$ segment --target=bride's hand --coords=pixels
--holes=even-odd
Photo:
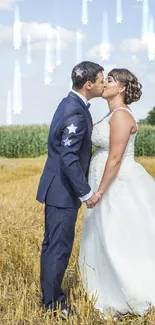
[[[100,200],[102,198],[103,194],[98,191],[95,193],[96,195],[99,199]]]
[[[86,202],[87,208],[92,208],[96,206],[96,205],[100,200],[102,196],[101,193],[97,192],[96,192],[92,195],[95,195],[93,196],[97,198],[97,201],[96,199],[94,203],[93,200],[91,203],[91,198]]]

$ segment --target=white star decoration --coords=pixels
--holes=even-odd
[[[47,78],[44,80],[45,84],[46,85],[50,85],[51,84],[51,80],[48,78]]]
[[[31,64],[32,63],[32,59],[31,58],[27,58],[27,64]]]
[[[57,60],[56,63],[57,66],[60,66],[61,65],[61,61],[59,60]]]
[[[104,53],[106,54],[103,54],[101,58],[103,59],[101,60],[108,60],[110,55],[109,53]]]
[[[64,145],[65,146],[67,146],[68,145],[69,147],[72,140],[69,140],[67,137],[64,141],[63,139]]]
[[[149,61],[154,61],[155,59],[155,55],[149,55]]]
[[[84,71],[79,68],[78,67],[75,71],[76,76],[78,76],[82,77],[83,73],[83,72]]]
[[[50,65],[52,64],[47,64],[46,67],[46,71],[50,73],[53,73],[54,69],[54,66]]]
[[[117,23],[121,23],[122,21],[123,20],[119,17],[116,19]]]
[[[89,24],[88,23],[88,20],[82,20],[82,24],[85,25]]]
[[[71,125],[67,127],[69,131],[69,135],[71,133],[76,133],[76,129],[79,127],[74,126],[73,122]]]

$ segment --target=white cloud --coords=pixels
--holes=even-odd
[[[143,52],[147,50],[147,44],[142,42],[142,40],[138,38],[139,39],[130,39],[124,40],[121,44],[121,50],[125,52],[138,53]]]
[[[22,45],[26,45],[27,37],[27,35],[30,35],[32,43],[32,49],[40,50],[45,48],[45,43],[47,36],[47,31],[49,27],[49,24],[45,23],[32,22],[30,23],[21,22],[21,33]],[[13,48],[13,27],[3,26],[5,25],[0,25],[0,45],[5,45],[10,47],[10,44]],[[60,27],[60,33],[62,49],[65,49],[69,44],[70,43],[74,41],[76,37],[76,32]],[[51,29],[53,36],[53,49],[55,48],[56,44],[56,29],[52,28]]]
[[[89,49],[88,54],[89,57],[97,58],[97,59],[101,58],[101,55],[103,46],[104,45],[100,44],[93,47],[94,48]],[[110,53],[112,51],[113,49],[113,48],[111,44],[109,44]]]
[[[12,0],[0,0],[0,9],[4,9],[11,10],[13,9],[12,2]]]
[[[139,57],[136,55],[132,55],[132,61],[136,66],[139,62]]]
[[[18,3],[19,2],[23,2],[26,0],[0,0],[0,9],[13,10],[14,4]]]

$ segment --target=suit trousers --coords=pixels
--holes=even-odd
[[[41,252],[40,269],[40,278],[42,293],[42,301],[46,309],[51,309],[55,310],[59,304],[61,309],[66,308],[66,297],[61,287],[62,282],[66,269],[68,265],[73,245],[75,233],[75,226],[77,218],[78,209],[70,208],[63,208],[47,205],[45,205],[45,229]]]

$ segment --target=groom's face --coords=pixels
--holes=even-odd
[[[97,77],[95,83],[91,83],[91,91],[92,97],[101,97],[102,93],[103,93],[104,85],[104,77],[103,72],[99,72],[97,75]]]

